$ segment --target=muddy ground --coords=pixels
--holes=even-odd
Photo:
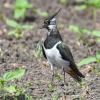
[[[63,85],[63,80],[58,80],[56,77],[54,83],[55,84],[54,89],[54,91],[49,91],[48,85],[51,81],[51,75],[50,66],[49,66],[44,58],[41,59],[34,56],[34,52],[37,44],[41,39],[46,37],[46,32],[48,32],[44,29],[39,29],[43,22],[43,17],[38,16],[33,14],[31,14],[37,18],[33,21],[28,23],[32,24],[33,22],[33,29],[31,30],[23,30],[24,37],[20,39],[10,38],[12,37],[7,36],[7,34],[10,29],[1,19],[0,24],[0,54],[1,52],[0,61],[0,75],[9,70],[11,70],[15,69],[19,67],[24,67],[26,70],[25,76],[21,80],[17,82],[18,85],[24,87],[29,84],[31,83],[30,87],[26,88],[28,94],[30,94],[33,98],[33,100],[51,100],[55,95],[59,95],[59,99],[57,100],[100,100],[100,79],[99,74],[98,74],[93,71],[87,71],[89,70],[96,65],[97,68],[100,65],[94,64],[86,65],[81,67],[80,69],[86,77],[85,79],[86,85],[82,88],[68,75],[66,73],[66,81],[68,84],[68,86]],[[68,29],[67,26],[71,24],[79,25],[84,28],[93,29],[100,29],[100,12],[99,10],[96,17],[96,21],[94,22],[92,14],[92,9],[89,9],[83,12],[77,11],[75,10],[73,6],[65,6],[58,3],[57,0],[30,0],[34,7],[40,8],[43,12],[49,10],[49,13],[52,13],[60,8],[61,8],[61,11],[57,18],[59,30],[64,41],[70,48],[73,54],[74,58],[76,62],[77,63],[85,57],[86,57],[93,54],[88,51],[92,50],[92,52],[98,50],[100,46],[99,43],[93,43],[95,44],[88,46],[84,44],[89,43],[91,44],[91,37],[85,37],[84,42],[78,42],[77,39],[76,34]],[[3,6],[5,2],[9,2],[12,0],[0,0],[0,12],[4,13],[6,17],[12,18],[12,10],[7,8]],[[57,69],[57,72],[61,74],[61,70]]]

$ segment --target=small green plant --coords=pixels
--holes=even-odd
[[[52,95],[51,100],[59,100],[60,94],[60,92],[59,94],[56,90]]]
[[[29,0],[17,0],[15,1],[14,10],[14,18],[17,19],[25,17],[25,16],[27,9],[32,8],[32,4],[27,1]]]
[[[88,34],[94,37],[95,37],[96,42],[100,42],[100,31],[98,30],[91,30],[84,28],[82,28],[76,25],[71,25],[69,26],[69,30],[70,30],[76,33],[76,34],[79,40],[80,38],[82,41],[83,35],[87,35]],[[78,64],[79,68],[80,67],[84,65],[96,62],[96,63],[100,63],[100,51],[97,51],[96,54],[95,54],[91,56],[89,56],[81,60]]]
[[[100,8],[100,0],[85,0],[85,3],[86,5],[91,7],[91,6],[96,8]]]
[[[61,75],[58,73],[57,72],[54,76],[57,80],[61,81],[62,79]]]
[[[34,14],[36,14],[43,17],[47,17],[48,15],[48,13],[44,11],[42,11],[38,8],[33,7],[31,3],[28,2],[28,0],[16,0],[15,3],[14,8],[13,6],[14,10],[14,18],[17,19],[23,18],[27,15],[25,15],[28,9],[32,9]]]
[[[79,8],[83,7],[81,6],[84,6],[85,10],[86,9],[90,7],[98,8],[99,10],[100,6],[100,0],[85,0],[81,1],[75,1],[75,5],[80,7]],[[81,8],[81,10],[82,10],[82,9]]]
[[[34,27],[31,25],[25,24],[21,24],[14,20],[6,18],[3,18],[6,20],[4,20],[7,26],[11,27],[13,29],[7,33],[9,34],[7,35],[14,37],[18,39],[19,38],[23,37],[22,30],[25,29],[32,29]]]
[[[90,30],[83,28],[82,28],[77,25],[69,25],[68,29],[73,32],[75,32],[78,40],[82,39],[83,37],[86,33],[90,33]]]
[[[33,25],[26,24],[24,23],[25,24],[20,23],[20,18],[21,19],[25,19],[23,18],[27,15],[25,15],[27,11],[27,9],[32,8],[32,4],[29,3],[28,0],[15,0],[15,1],[14,5],[10,5],[14,13],[14,17],[13,15],[14,19],[10,19],[6,17],[3,15],[1,16],[3,21],[5,22],[7,26],[11,28],[11,29],[8,33],[7,35],[11,37],[14,37],[18,39],[23,37],[22,30],[25,29],[32,29],[33,27]],[[18,20],[19,22],[17,22]],[[15,19],[17,20],[14,20]]]
[[[15,98],[12,100],[18,100],[17,97],[18,99],[20,95],[21,96],[25,94],[25,90],[22,88],[18,86],[14,83],[13,84],[14,80],[19,79],[23,78],[22,77],[25,73],[25,69],[17,69],[13,71],[9,71],[4,74],[0,79],[0,91],[2,95],[0,96],[4,99],[2,100],[6,100],[6,98],[10,96],[10,97]],[[25,99],[26,98],[25,100],[31,100],[33,99],[26,99],[28,98],[32,98],[27,95],[25,95]]]
[[[84,28],[79,27],[81,26],[75,25],[69,25],[68,29],[73,32],[75,32],[78,40],[82,39],[84,36],[84,35],[88,35],[87,34],[92,36],[96,38],[94,39],[98,42],[100,42],[100,31],[98,30],[91,30]]]
[[[55,85],[53,83],[49,83],[48,86],[48,91],[50,92],[54,92],[55,90]]]
[[[96,21],[97,12],[96,9],[100,9],[100,0],[84,0],[84,2],[83,0],[81,4],[81,1],[77,2],[76,3],[77,6],[76,7],[77,10],[85,10],[89,8],[93,8],[93,20]],[[78,5],[79,4],[81,5]]]
[[[86,58],[85,58],[78,63],[78,66],[80,66],[88,64],[95,62],[100,63],[100,51],[99,51],[93,56],[89,56]]]
[[[31,8],[32,9],[33,9],[33,13],[39,15],[40,16],[47,17],[48,15],[48,13],[46,12],[41,11],[40,9],[34,8],[33,7],[32,4],[29,3],[28,0],[15,0],[14,6],[12,5],[11,4],[12,8],[12,9],[14,13],[14,19],[10,19],[5,17],[4,15],[2,18],[3,20],[6,24],[8,26],[11,28],[12,28],[12,30],[8,32],[8,36],[17,38],[18,39],[23,37],[22,30],[25,29],[32,29],[33,27],[33,25],[25,24],[20,23],[20,18],[21,19],[24,19],[26,16],[27,10]],[[17,22],[18,20],[19,22]]]
[[[69,0],[58,0],[59,3],[63,5],[67,5],[68,1]]]
[[[39,9],[35,9],[34,7],[33,12],[40,16],[44,17],[48,17],[48,13],[46,11],[42,11],[38,8]]]
[[[34,53],[34,56],[37,58],[42,58],[43,57],[42,48],[42,42],[40,42],[42,41],[38,42],[36,49]]]

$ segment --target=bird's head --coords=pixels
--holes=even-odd
[[[56,20],[55,16],[59,13],[60,9],[58,11],[44,20],[44,23],[42,28],[47,28],[45,29],[51,30],[56,28]]]

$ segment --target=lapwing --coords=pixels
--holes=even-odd
[[[44,56],[48,61],[51,67],[52,73],[52,81],[54,78],[54,67],[56,67],[62,69],[64,77],[64,83],[66,83],[65,80],[65,73],[67,73],[74,78],[77,82],[81,82],[82,80],[82,78],[86,77],[78,70],[77,65],[76,65],[71,52],[68,46],[64,43],[57,27],[56,18],[55,18],[58,13],[59,13],[60,9],[58,11],[51,16],[47,17],[44,21],[44,23],[42,27],[42,28],[46,28],[48,31],[45,41],[43,41],[42,50]]]

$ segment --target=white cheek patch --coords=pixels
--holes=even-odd
[[[56,21],[56,18],[54,18],[50,21]]]
[[[56,25],[56,18],[54,18],[50,20],[50,25]]]
[[[50,25],[48,26],[50,30],[57,28],[56,27],[56,25]]]

